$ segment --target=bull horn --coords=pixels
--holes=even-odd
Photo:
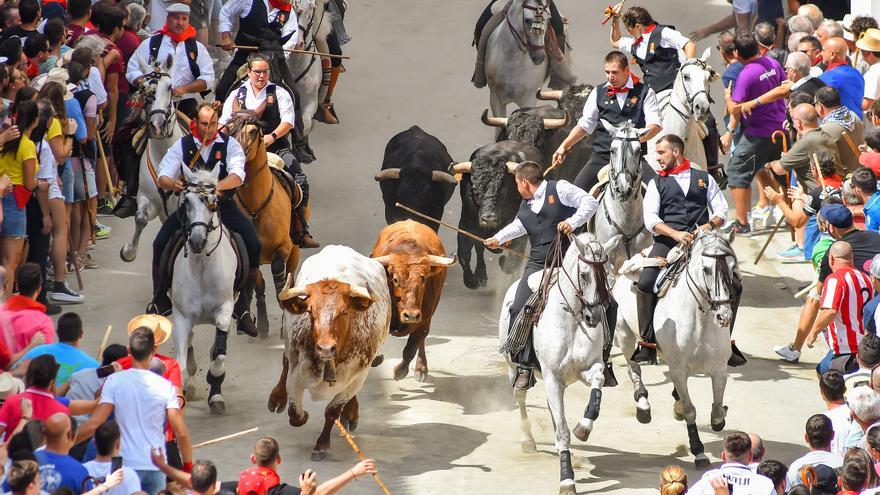
[[[539,89],[536,94],[536,98],[539,100],[548,101],[561,101],[563,94],[563,90],[541,90]]]
[[[384,256],[380,256],[373,258],[373,259],[381,264],[386,267],[390,264],[391,257],[388,255],[382,255]]]
[[[458,183],[453,175],[452,175],[443,171],[434,170],[436,171],[432,171],[432,182],[445,182],[454,185]]]
[[[286,279],[285,283],[280,292],[281,293],[283,293],[288,290],[292,286],[293,282],[293,273],[289,272]]]
[[[466,161],[468,162],[464,162],[453,164],[450,168],[453,174],[463,174],[471,172],[471,161]]]
[[[549,130],[550,129],[555,129],[567,126],[570,120],[570,115],[566,110],[564,119],[554,119],[544,118],[543,120],[544,128]]]
[[[457,263],[457,256],[453,256],[452,258],[442,256],[432,255],[428,255],[428,261],[431,266],[443,266],[447,267],[452,266]]]
[[[504,117],[489,117],[488,114],[489,110],[485,109],[481,117],[482,122],[487,126],[500,127],[506,127],[508,119]]]
[[[279,295],[279,300],[284,301],[298,297],[307,295],[307,289],[304,287],[293,287],[281,292]]]
[[[506,166],[508,173],[514,174],[516,169],[516,168],[521,164],[517,162],[507,161]]]
[[[372,297],[369,292],[365,287],[351,284],[350,286],[349,295],[351,297],[362,298],[372,300]]]
[[[374,177],[374,181],[392,180],[396,180],[400,178],[400,168],[389,168],[379,171]]]

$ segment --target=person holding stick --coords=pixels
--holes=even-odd
[[[515,171],[515,179],[518,191],[523,198],[517,217],[492,237],[483,241],[489,249],[498,249],[502,244],[527,234],[531,245],[527,263],[510,308],[510,326],[511,332],[518,321],[529,326],[529,335],[522,350],[510,358],[518,365],[514,389],[525,390],[534,385],[533,368],[537,361],[532,344],[533,308],[525,305],[532,292],[527,284],[529,276],[543,269],[547,263],[551,245],[558,236],[564,253],[570,242],[567,235],[586,223],[595,213],[598,207],[598,201],[584,190],[564,180],[556,181],[545,181],[541,167],[536,162],[527,161],[520,164]],[[612,367],[605,366],[606,372]],[[609,325],[613,325],[609,316]],[[518,316],[523,312],[522,319]]]

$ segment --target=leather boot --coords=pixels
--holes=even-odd
[[[173,309],[171,300],[168,294],[170,283],[162,273],[159,266],[153,265],[152,270],[153,284],[154,288],[153,297],[151,301],[146,308],[145,313],[150,314],[156,314],[167,317],[171,314]]]
[[[634,287],[636,294],[637,312],[640,340],[638,347],[630,359],[640,364],[657,364],[656,357],[656,343],[653,325],[653,314],[656,303],[656,295],[652,293],[648,293],[642,292],[634,283]]]
[[[609,388],[618,386],[618,382],[615,375],[613,371],[613,366],[610,360],[610,356],[611,346],[607,345],[603,350],[603,362],[605,363],[604,370],[604,376],[605,380],[603,388],[607,387]]]
[[[516,378],[514,382],[514,389],[519,390],[528,390],[532,386],[534,382],[533,375],[533,371],[531,368],[518,366]]]
[[[320,244],[312,237],[308,230],[307,220],[305,218],[304,207],[302,204],[294,209],[292,216],[292,226],[293,234],[292,238],[293,242],[302,248],[308,249],[315,248],[319,248]]]
[[[741,366],[747,363],[747,360],[743,353],[737,347],[734,340],[731,339],[731,347],[732,353],[728,361],[728,366],[733,367]],[[735,323],[740,301],[741,293],[735,293],[733,297],[732,308],[732,315],[730,327],[730,332],[732,333]]]
[[[250,306],[257,276],[257,272],[258,268],[250,268],[247,276],[247,280],[244,284],[240,291],[233,310],[233,319],[237,321],[236,329],[238,333],[247,335],[251,337],[258,337],[258,331],[254,319],[250,311]]]
[[[339,120],[332,103],[331,98],[341,71],[341,66],[329,68],[329,76],[326,68],[324,74],[327,81],[327,88],[326,95],[315,114],[314,119],[327,124],[334,125],[339,124]]]

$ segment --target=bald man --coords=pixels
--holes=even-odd
[[[763,445],[763,440],[757,433],[748,433],[751,443],[752,462],[748,465],[754,472],[763,460],[766,451]]]
[[[68,488],[78,495],[83,492],[83,481],[90,475],[85,467],[76,460],[68,455],[73,443],[70,417],[63,413],[55,413],[45,420],[43,430],[46,440],[46,449],[34,452],[36,459],[40,466],[41,490],[50,494],[59,488]],[[86,489],[91,489],[91,484],[87,482]]]
[[[790,112],[798,138],[794,143],[791,149],[781,159],[772,161],[766,165],[775,173],[781,175],[791,172],[795,173],[799,182],[806,191],[811,191],[819,185],[812,171],[811,162],[812,155],[820,150],[827,150],[837,157],[837,149],[834,139],[824,131],[819,128],[818,116],[813,105],[807,103],[803,103],[792,108]]]
[[[824,73],[818,77],[827,85],[839,90],[842,104],[857,114],[860,119],[862,118],[862,102],[864,95],[865,81],[860,72],[847,63],[847,53],[848,47],[846,41],[840,37],[830,37],[823,41],[821,55],[826,68]]]
[[[821,10],[814,4],[804,4],[797,8],[797,15],[807,17],[811,22],[813,30],[818,29],[824,19],[824,16]]]

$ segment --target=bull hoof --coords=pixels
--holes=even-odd
[[[587,442],[593,428],[593,421],[586,418],[582,418],[573,429],[572,432],[578,440],[583,442]]]
[[[136,257],[136,251],[133,249],[125,249],[129,246],[125,244],[120,250],[119,254],[122,261],[129,263],[134,261]]]
[[[376,355],[371,363],[371,368],[375,368],[381,365],[384,361],[384,354],[381,354],[381,353]]]
[[[316,450],[311,453],[311,459],[313,462],[317,462],[325,460],[328,456],[328,452],[323,450]]]
[[[696,469],[701,470],[706,470],[711,466],[711,462],[705,454],[698,454],[695,458],[695,465]]]
[[[269,411],[277,414],[283,412],[285,409],[287,401],[287,395],[286,391],[282,390],[278,390],[277,387],[272,389],[268,402],[268,407]]]
[[[650,423],[652,419],[651,412],[650,408],[646,410],[636,407],[636,417],[639,423],[644,424]]]
[[[714,424],[716,423],[711,423],[711,429],[716,432],[722,431],[725,428],[726,424],[726,420],[722,419],[720,423]]]
[[[394,367],[394,379],[399,381],[407,377],[409,370],[408,366],[405,366],[403,362]]]
[[[428,374],[427,370],[420,370],[416,369],[415,371],[414,369],[414,376],[416,380],[417,381],[421,383],[427,382]]]
[[[208,402],[211,414],[214,415],[224,415],[226,412],[225,401],[219,393],[210,398]]]
[[[463,277],[463,282],[466,288],[471,289],[476,289],[479,287],[479,283],[476,277],[472,275],[465,274]]]
[[[527,440],[523,440],[520,444],[522,452],[527,454],[532,453],[536,453],[537,449],[535,441],[532,438]]]
[[[301,416],[297,417],[289,416],[289,424],[293,427],[300,427],[304,425],[308,421],[309,415],[307,411],[303,411]]]
[[[575,481],[571,479],[567,479],[560,482],[560,487],[559,491],[560,495],[576,495]]]

